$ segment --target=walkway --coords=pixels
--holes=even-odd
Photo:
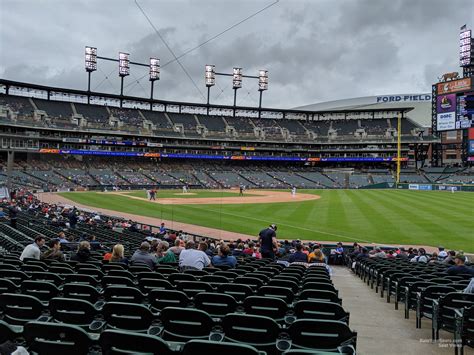
[[[410,319],[404,319],[403,303],[397,312],[394,308],[393,300],[390,304],[386,303],[386,298],[381,298],[379,293],[369,287],[358,277],[345,267],[335,267],[332,277],[335,287],[339,290],[339,294],[343,301],[343,308],[350,313],[350,328],[358,333],[358,341],[357,346],[358,354],[382,354],[386,355],[393,354],[409,354],[426,355],[430,354],[445,355],[454,355],[454,350],[449,343],[453,338],[452,334],[442,331],[440,333],[440,339],[445,340],[444,347],[431,343],[431,320],[424,319],[422,323],[422,329],[415,329],[415,312],[410,312]],[[474,354],[473,350],[465,346],[465,354]]]

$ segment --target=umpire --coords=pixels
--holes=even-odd
[[[263,229],[259,234],[259,238],[258,240],[261,246],[260,251],[263,258],[269,258],[273,260],[275,259],[275,252],[278,247],[276,237],[277,224],[272,224],[267,228]]]

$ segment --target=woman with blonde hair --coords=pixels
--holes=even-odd
[[[128,265],[128,259],[124,257],[124,246],[121,244],[117,244],[113,247],[112,254],[112,255],[110,259],[110,262],[116,262],[123,263]]]

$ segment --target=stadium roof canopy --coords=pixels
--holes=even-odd
[[[295,107],[295,110],[321,111],[354,110],[375,109],[380,110],[407,107],[414,108],[409,114],[409,118],[423,127],[431,127],[431,93],[418,93],[414,94],[400,94],[386,95],[370,96],[330,101]]]

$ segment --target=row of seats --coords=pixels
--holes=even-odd
[[[459,350],[462,354],[464,345],[474,347],[474,294],[463,293],[472,278],[472,274],[463,274],[451,276],[446,273],[447,266],[438,264],[431,265],[421,264],[414,264],[402,259],[367,259],[357,260],[355,271],[369,286],[379,292],[381,297],[385,297],[389,304],[393,298],[396,311],[401,301],[405,307],[405,318],[409,319],[410,311],[414,311],[416,316],[415,328],[421,328],[423,317],[432,321],[432,341],[438,341],[440,329],[454,334],[453,342],[455,345],[456,355]]]

